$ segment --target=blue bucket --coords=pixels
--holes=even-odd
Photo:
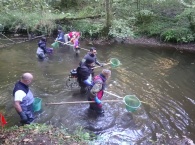
[[[42,99],[37,97],[35,99],[34,97],[33,107],[33,111],[36,112],[41,110],[42,104]]]

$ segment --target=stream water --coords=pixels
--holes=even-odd
[[[54,50],[54,54],[50,55],[47,60],[39,61],[36,56],[37,40],[32,41],[0,49],[0,111],[4,114],[9,126],[16,125],[19,121],[19,117],[16,113],[12,105],[13,103],[12,90],[16,81],[20,79],[21,74],[25,72],[31,72],[34,76],[34,80],[31,86],[31,89],[35,96],[42,98],[42,111],[37,114],[36,122],[51,124],[60,127],[68,128],[69,131],[72,132],[81,127],[96,134],[99,134],[99,138],[96,144],[124,145],[139,144],[153,144],[156,139],[158,144],[162,144],[174,138],[176,140],[186,136],[195,141],[195,85],[195,54],[178,51],[172,49],[140,45],[115,44],[102,46],[96,44],[97,52],[97,56],[100,62],[109,62],[110,58],[116,58],[120,60],[122,64],[120,67],[112,68],[108,65],[104,68],[110,68],[112,72],[112,77],[108,80],[107,91],[122,97],[134,94],[143,102],[140,108],[136,111],[132,113],[127,111],[123,102],[113,102],[103,103],[105,113],[105,117],[99,117],[92,111],[88,110],[89,104],[75,104],[53,105],[45,106],[45,103],[51,102],[80,101],[87,101],[86,96],[82,96],[78,89],[68,90],[65,82],[71,69],[77,68],[79,62],[85,54],[86,50],[81,50],[80,56],[76,56],[73,50],[67,46]],[[102,100],[112,100],[120,98],[107,94],[106,93]],[[81,42],[82,47],[88,49],[91,47]],[[98,68],[94,70],[96,74],[101,72],[102,68]],[[52,40],[49,40],[48,45],[52,43]]]

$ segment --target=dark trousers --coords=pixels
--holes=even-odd
[[[90,109],[95,111],[97,114],[101,114],[104,113],[103,108],[102,110],[102,105],[100,105],[96,103],[89,103],[90,107]],[[95,101],[93,100],[89,97],[88,96],[88,101]]]
[[[32,104],[27,106],[28,107],[22,107],[23,112],[24,112],[28,119],[25,121],[21,121],[20,120],[21,124],[25,125],[23,124],[28,124],[32,123],[32,122],[34,119],[33,104],[32,102]]]

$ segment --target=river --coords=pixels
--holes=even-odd
[[[105,113],[105,117],[99,117],[92,111],[88,110],[89,104],[83,104],[45,105],[45,103],[52,102],[83,101],[87,100],[86,96],[82,96],[77,88],[70,90],[66,85],[66,80],[69,74],[70,70],[77,67],[79,62],[87,51],[81,49],[81,52],[78,57],[70,47],[66,47],[55,49],[53,54],[43,61],[39,61],[36,56],[37,39],[29,42],[19,44],[4,48],[1,48],[0,53],[0,111],[4,114],[9,126],[16,125],[19,121],[19,117],[16,113],[12,105],[13,103],[12,90],[16,81],[20,78],[21,74],[25,72],[31,72],[34,76],[34,80],[31,85],[31,89],[35,96],[42,98],[42,110],[36,114],[36,122],[51,124],[55,126],[68,128],[67,130],[71,132],[81,127],[100,136],[96,144],[126,145],[137,144],[153,144],[158,143],[160,144],[171,143],[171,138],[176,140],[186,136],[195,142],[195,112],[194,108],[195,104],[195,54],[175,50],[168,48],[163,48],[145,45],[129,45],[125,44],[99,45],[95,45],[98,53],[97,56],[100,62],[108,63],[111,58],[117,58],[123,64],[113,69],[109,64],[103,68],[110,68],[112,72],[112,77],[108,80],[107,91],[122,97],[134,94],[142,101],[141,107],[133,113],[126,110],[125,105],[122,101],[103,103]],[[114,100],[119,98],[106,93],[102,100]],[[84,42],[80,42],[82,47],[88,49],[91,47]],[[102,68],[98,68],[94,70],[96,74],[101,72]],[[46,43],[51,44],[52,40]]]

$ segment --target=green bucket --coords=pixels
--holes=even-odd
[[[117,67],[122,64],[120,62],[119,60],[115,58],[111,58],[110,61],[112,67]]]
[[[50,45],[54,48],[59,48],[59,43],[57,42],[55,42]]]
[[[35,99],[34,97],[33,108],[34,112],[40,111],[41,109],[42,103],[42,99],[37,97]]]
[[[140,106],[141,105],[141,101],[134,95],[128,95],[126,96],[125,96],[123,100],[126,106],[127,111],[132,112],[136,111]]]

